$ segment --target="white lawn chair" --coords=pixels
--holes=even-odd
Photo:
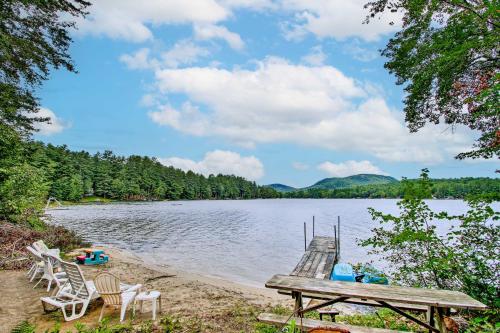
[[[44,264],[43,259],[41,255],[38,251],[33,248],[29,246],[25,247],[30,253],[31,261],[32,263],[30,268],[28,271],[27,275],[31,283],[39,274],[42,274],[44,270]]]
[[[49,304],[58,308],[60,308],[66,321],[70,321],[82,317],[91,301],[99,297],[99,296],[92,281],[85,281],[83,274],[77,264],[61,261],[61,267],[67,276],[67,280],[58,291],[55,296],[43,297],[41,299],[44,311],[47,311],[45,304]]]
[[[99,321],[101,321],[103,316],[104,310],[106,306],[121,307],[120,312],[120,322],[123,322],[128,305],[133,304],[138,290],[143,286],[140,284],[133,286],[121,284],[119,278],[110,273],[104,272],[97,275],[94,281],[95,286],[98,292],[104,301],[99,317]]]
[[[60,249],[53,248],[53,249],[48,248],[48,247],[44,242],[43,240],[41,240],[34,242],[32,245],[34,249],[41,253],[45,253],[53,256],[56,257],[60,258]]]
[[[53,282],[55,282],[57,290],[59,290],[63,284],[67,281],[66,272],[57,272],[59,273],[54,272],[54,267],[60,267],[60,260],[57,258],[46,254],[42,254],[43,262],[44,264],[43,269],[43,273],[39,280],[33,288],[37,287],[43,280],[47,280],[47,292],[49,292],[51,288]]]

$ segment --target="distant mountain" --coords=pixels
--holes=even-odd
[[[338,177],[326,178],[307,188],[308,189],[326,189],[330,190],[332,189],[351,188],[357,186],[367,185],[384,184],[396,183],[399,181],[392,177],[388,176],[372,174],[360,174],[346,177]]]
[[[266,186],[272,188],[275,190],[279,192],[291,192],[296,190],[296,188],[292,187],[283,184],[275,183],[277,184],[271,184]]]
[[[384,184],[397,183],[398,181],[394,177],[372,174],[359,174],[355,175],[346,177],[340,177],[326,178],[318,182],[311,186],[303,188],[304,190],[309,189],[325,189],[329,190],[334,189],[348,188],[365,185]],[[267,186],[272,188],[279,192],[291,192],[299,190],[299,189],[282,184],[271,184]]]

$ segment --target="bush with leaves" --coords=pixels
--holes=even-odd
[[[499,213],[493,210],[487,198],[470,198],[466,201],[470,207],[466,213],[459,215],[451,215],[445,212],[433,212],[424,200],[430,197],[431,188],[428,176],[428,170],[424,169],[418,182],[407,182],[403,180],[405,184],[405,196],[398,204],[400,215],[396,216],[369,209],[373,219],[383,225],[372,229],[372,236],[359,242],[363,246],[371,247],[370,252],[379,256],[390,264],[390,274],[394,282],[414,287],[437,288],[459,290],[498,310],[500,303],[498,296],[500,291],[500,267],[499,262],[500,236]],[[444,234],[437,232],[437,225],[445,223],[449,227]]]

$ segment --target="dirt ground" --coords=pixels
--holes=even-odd
[[[209,332],[234,332],[251,331],[258,313],[276,304],[290,305],[290,301],[271,290],[248,287],[227,281],[178,271],[169,267],[149,265],[131,254],[115,249],[104,249],[110,256],[110,262],[101,266],[82,266],[86,280],[93,279],[100,271],[109,271],[119,277],[122,282],[132,284],[141,283],[149,290],[159,290],[162,295],[162,314],[156,318],[167,316],[179,319],[186,331]],[[48,295],[42,285],[33,290],[34,283],[29,283],[25,271],[0,271],[0,333],[9,332],[16,324],[26,319],[37,325],[37,331],[44,332],[58,321],[62,323],[61,332],[74,330],[75,321],[66,323],[59,311],[45,314],[39,298]],[[101,308],[102,300],[93,303],[85,316],[77,321],[91,327],[96,325]],[[136,313],[133,323],[140,323],[151,319],[150,305],[145,302],[144,313]],[[108,308],[105,313],[112,323],[119,323],[119,311]],[[132,320],[130,310],[127,314],[126,321]]]

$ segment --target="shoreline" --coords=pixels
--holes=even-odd
[[[178,320],[185,325],[197,325],[203,328],[203,332],[232,332],[251,331],[256,321],[256,315],[278,305],[283,306],[291,306],[291,300],[287,297],[279,294],[274,290],[249,286],[232,281],[179,270],[171,266],[153,264],[128,251],[112,247],[95,246],[104,250],[110,257],[109,264],[94,266],[80,266],[86,280],[92,280],[99,272],[108,271],[120,278],[122,282],[130,284],[141,284],[148,290],[159,290],[162,295],[162,314],[157,316],[157,319],[167,316]],[[46,284],[33,289],[34,282],[30,284],[24,270],[0,270],[0,284],[4,290],[0,307],[0,333],[9,332],[17,324],[24,320],[28,320],[37,326],[36,332],[44,332],[60,321],[62,332],[75,331],[75,323],[79,322],[90,327],[97,326],[102,301],[94,301],[84,317],[71,322],[65,322],[59,312],[44,314],[39,298],[47,295]],[[150,304],[145,304],[145,313],[138,313],[131,324],[140,324],[151,319]],[[118,323],[119,312],[106,309],[105,316],[110,316],[110,323]],[[67,254],[69,260],[82,251],[79,249]],[[128,311],[125,322],[130,322],[131,315]]]

